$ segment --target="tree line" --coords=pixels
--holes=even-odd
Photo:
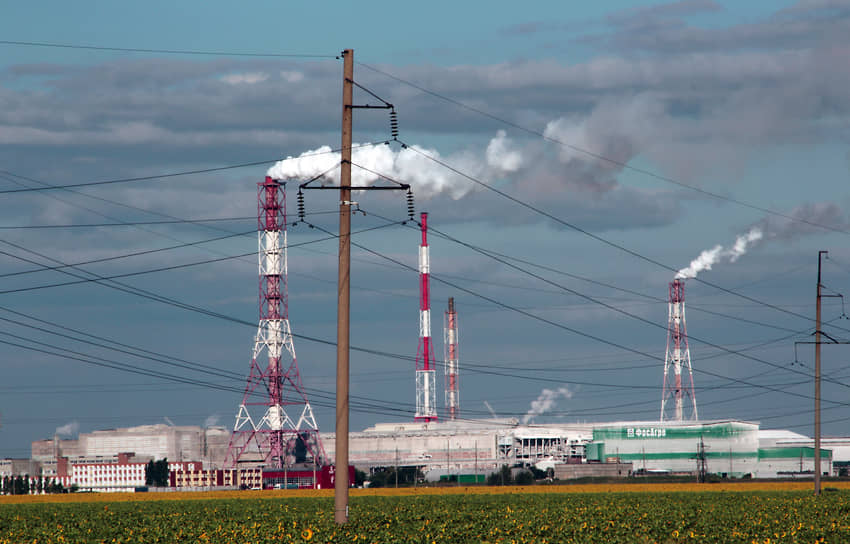
[[[47,478],[40,476],[31,478],[29,475],[24,475],[10,476],[8,475],[3,477],[0,483],[0,494],[7,495],[15,495],[64,493],[77,491],[77,486],[73,485],[66,489],[62,483],[53,478]]]

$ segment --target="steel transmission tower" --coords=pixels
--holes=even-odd
[[[430,278],[429,247],[427,241],[427,212],[421,212],[421,244],[419,250],[420,291],[420,322],[419,341],[416,359],[416,406],[415,421],[432,421],[437,419],[435,397],[435,361],[431,336],[430,305],[430,291],[429,282]]]
[[[448,298],[448,309],[444,315],[444,352],[445,374],[445,400],[448,419],[453,420],[457,419],[459,412],[458,356],[458,335],[457,314],[455,310],[453,298]]]
[[[694,392],[693,377],[688,341],[685,314],[685,286],[684,279],[677,278],[669,284],[668,325],[667,344],[664,367],[664,375],[661,408],[661,421],[669,420],[678,421],[698,419],[696,401]],[[685,397],[688,397],[687,403],[690,413],[686,418],[685,413]],[[683,383],[683,372],[687,373],[687,384]],[[672,408],[669,403],[671,399],[673,403]]]
[[[310,459],[311,464],[325,465],[325,455],[312,409],[303,389],[297,364],[288,315],[286,207],[284,183],[267,177],[258,186],[259,294],[259,321],[245,393],[238,410],[225,462],[226,467],[236,467],[241,463],[251,463],[277,468]],[[261,358],[265,351],[267,361]],[[298,451],[303,458],[297,458]]]

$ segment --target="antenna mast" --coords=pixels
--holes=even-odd
[[[688,343],[685,315],[685,286],[684,279],[677,278],[669,284],[668,322],[667,345],[665,357],[663,386],[661,408],[661,421],[669,420],[678,421],[685,421],[685,397],[689,398],[688,405],[690,409],[690,413],[687,419],[696,421],[698,417],[694,390],[692,369]],[[687,372],[687,384],[683,383],[682,375],[683,371]],[[671,398],[673,402],[672,416],[668,402]]]
[[[237,414],[225,462],[226,467],[235,468],[242,464],[251,464],[277,468],[307,459],[294,459],[297,442],[301,440],[314,464],[324,466],[325,455],[312,409],[304,391],[300,378],[288,316],[286,208],[285,184],[267,176],[258,186],[259,300],[259,323],[245,392]],[[267,355],[267,363],[260,359],[264,351]]]

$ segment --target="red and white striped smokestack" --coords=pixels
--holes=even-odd
[[[419,341],[416,359],[416,404],[415,421],[431,421],[437,419],[435,397],[435,377],[433,348],[431,336],[430,303],[430,274],[429,247],[427,241],[427,212],[421,212],[421,244],[419,250],[420,302],[420,322]]]
[[[448,309],[444,317],[444,354],[446,390],[445,395],[446,408],[448,419],[453,420],[457,419],[459,412],[458,356],[458,333],[457,316],[454,304],[454,299],[450,297],[448,300]]]

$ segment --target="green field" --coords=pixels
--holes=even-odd
[[[484,542],[728,542],[732,543],[817,542],[850,542],[850,492],[830,491],[815,499],[808,491],[615,493],[537,493],[400,496],[354,496],[351,500],[351,523],[339,529],[333,522],[331,497],[256,498],[93,502],[0,504],[0,543],[106,542],[165,542],[263,543],[268,542],[375,542],[379,543]]]

